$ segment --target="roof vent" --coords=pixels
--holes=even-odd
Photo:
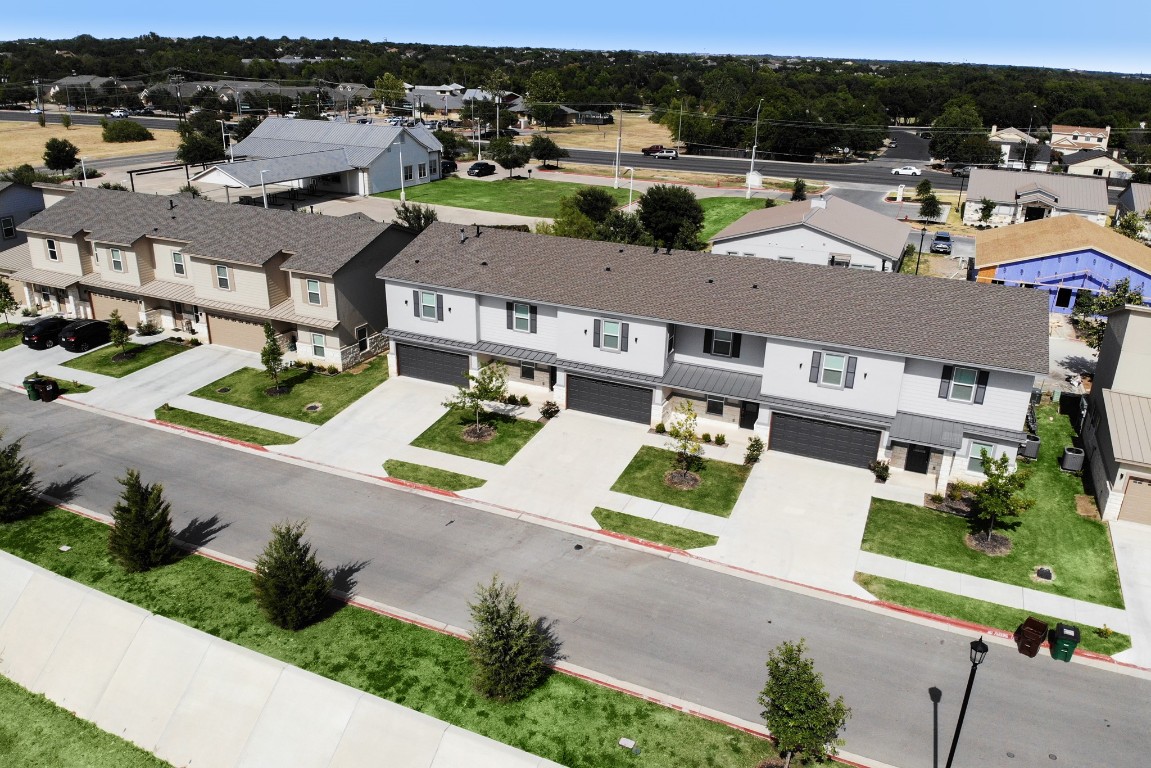
[[[169,200],[169,210],[173,210],[176,206],[175,201],[170,199]]]
[[[480,262],[480,266],[484,266],[484,267],[488,266],[488,262],[486,260]]]
[[[461,244],[465,242],[467,238],[465,228],[461,227],[459,231],[459,241]]]
[[[758,284],[756,283],[757,284],[753,284],[752,287],[754,289],[758,289]]]
[[[420,263],[420,259],[417,258],[413,260],[415,264],[419,264]]]
[[[622,248],[619,248],[618,252],[622,254],[622,252],[623,254],[625,249],[621,247]]]
[[[475,237],[479,237],[481,233],[479,224],[475,224]]]
[[[672,250],[671,246],[667,246],[664,253],[670,255]]]
[[[605,269],[606,272],[611,272],[611,268],[610,266],[606,266]]]
[[[712,284],[715,282],[714,279],[710,278],[708,278],[707,281],[708,284]]]
[[[658,245],[655,245],[654,244],[652,253],[655,254],[659,252],[659,248]]]

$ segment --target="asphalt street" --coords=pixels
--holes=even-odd
[[[967,678],[969,637],[585,538],[574,534],[178,436],[59,404],[32,403],[14,392],[0,392],[0,428],[8,438],[26,434],[25,452],[44,480],[75,503],[99,511],[109,511],[120,489],[114,478],[131,465],[148,481],[163,482],[179,527],[213,528],[207,546],[249,560],[259,553],[272,523],[285,519],[308,519],[310,537],[327,566],[353,565],[359,595],[459,626],[468,626],[466,603],[476,584],[496,573],[520,584],[526,608],[553,621],[569,662],[751,720],[757,720],[767,651],[783,640],[806,639],[831,692],[843,695],[854,713],[845,735],[848,751],[904,768],[932,765],[932,710],[929,688],[940,688],[941,749],[945,751]],[[1020,656],[1010,646],[994,643],[976,682],[956,766],[1006,766],[1073,765],[1138,766],[1151,748],[1146,714],[1151,710],[1151,680],[1090,666]],[[787,547],[787,542],[763,542],[764,547]]]

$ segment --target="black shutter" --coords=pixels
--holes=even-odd
[[[983,404],[985,397],[989,375],[989,371],[979,371],[977,377],[977,384],[974,399],[974,404]]]
[[[733,333],[732,338],[731,356],[733,359],[740,357],[741,342],[742,334],[737,333]]]
[[[514,329],[514,303],[509,301],[510,302],[506,302],[506,325],[507,329],[512,330]]]
[[[857,364],[857,357],[853,356],[848,357],[845,384],[844,383],[845,388],[850,389],[854,387]]]
[[[954,367],[946,365],[943,368],[942,375],[939,386],[938,397],[942,399],[947,399],[949,396],[950,385],[952,380]]]
[[[537,305],[530,305],[530,333],[537,333]]]
[[[817,383],[819,378],[821,359],[821,353],[818,351],[813,351],[809,375],[809,383]]]
[[[629,332],[629,323],[621,323],[621,333],[620,348],[621,352],[628,352]]]
[[[437,318],[438,321],[443,321],[444,317],[443,306],[443,296],[437,293],[436,296]]]
[[[413,309],[415,317],[420,317],[421,315],[420,293],[419,290],[413,289]]]
[[[601,324],[601,319],[595,319],[593,325],[593,347],[600,348]]]
[[[706,329],[704,332],[704,338],[703,342],[704,350],[703,350],[705,354],[712,354],[714,332],[710,329]]]

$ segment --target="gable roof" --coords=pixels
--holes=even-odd
[[[1106,182],[1102,177],[1076,176],[1035,172],[1001,170],[977,168],[971,172],[967,199],[977,201],[985,197],[997,203],[1015,203],[1018,194],[1026,190],[1044,190],[1058,200],[1057,207],[1064,210],[1072,210],[1103,214],[1109,210]]]
[[[885,215],[833,196],[827,196],[820,200],[816,198],[805,201],[751,211],[724,229],[712,239],[716,244],[734,238],[777,231],[794,227],[804,227],[855,245],[889,259],[897,259],[905,247],[909,231],[907,226]]]
[[[1105,135],[1110,130],[1107,128],[1084,126],[1062,125],[1051,125],[1051,133],[1060,133],[1086,135]]]
[[[1115,165],[1131,170],[1130,166],[1123,163],[1112,157],[1107,150],[1099,149],[1091,149],[1087,150],[1080,150],[1063,156],[1062,163],[1069,166],[1093,160],[1104,159]]]
[[[401,136],[406,134],[430,151],[442,151],[442,145],[425,127],[418,125],[414,128],[395,126],[277,118],[270,118],[262,121],[251,134],[235,145],[234,154],[258,158],[268,158],[300,155],[336,149],[346,149],[347,161],[357,168],[368,167]]]
[[[1151,249],[1109,228],[1095,224],[1079,216],[1070,215],[1052,217],[979,232],[975,235],[976,245],[976,267],[988,267],[1090,249],[1111,257],[1151,276]]]
[[[1145,215],[1151,207],[1151,184],[1145,183],[1131,183],[1129,187],[1120,194],[1119,203],[1127,210],[1132,210]]]
[[[1033,373],[1047,372],[1048,299],[1039,293],[959,281],[809,265],[763,259],[679,251],[654,253],[649,248],[492,229],[465,229],[463,242],[459,225],[434,222],[376,275],[382,279],[761,335]]]
[[[330,276],[387,230],[387,225],[343,218],[212,202],[186,196],[168,197],[94,188],[77,188],[50,207],[17,227],[25,232],[69,237],[84,230],[94,241],[129,247],[142,237],[185,243],[187,253],[233,263],[262,265],[280,252],[292,254],[282,268]]]
[[[992,131],[989,135],[989,141],[996,143],[1014,143],[1025,142],[1029,144],[1034,144],[1039,141],[1025,132],[1013,127],[1005,127],[1005,128]]]
[[[258,187],[263,183],[275,183],[349,171],[356,169],[348,160],[346,148],[339,148],[297,155],[221,163],[198,173],[192,177],[192,182],[199,181],[231,187],[249,188]],[[268,171],[264,176],[261,171]]]

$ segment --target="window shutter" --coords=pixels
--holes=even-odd
[[[952,379],[954,367],[946,365],[943,368],[942,375],[939,386],[938,397],[942,399],[947,399],[949,395],[950,385]]]
[[[703,342],[705,354],[712,354],[714,333],[712,329],[706,329],[704,332],[704,340]]]
[[[443,321],[443,296],[437,293],[436,295],[437,321]]]
[[[601,320],[595,318],[593,325],[593,345],[596,349],[600,347],[601,324]]]
[[[977,384],[974,399],[974,404],[983,404],[984,402],[989,376],[989,372],[984,370],[978,371],[977,380]]]
[[[849,356],[847,363],[847,367],[844,387],[847,389],[853,388],[855,379],[857,364],[857,357],[853,356]]]
[[[813,351],[809,375],[809,383],[818,383],[821,360],[821,353],[818,351]]]
[[[628,352],[629,334],[629,323],[621,323],[621,329],[620,348],[621,352]]]
[[[413,310],[416,317],[421,317],[421,310],[420,291],[413,289]]]
[[[737,333],[733,333],[731,352],[731,357],[734,359],[740,356],[742,334]]]
[[[537,305],[530,305],[530,333],[537,333]]]
[[[514,330],[514,303],[509,301],[510,302],[506,302],[506,326],[508,330]]]

